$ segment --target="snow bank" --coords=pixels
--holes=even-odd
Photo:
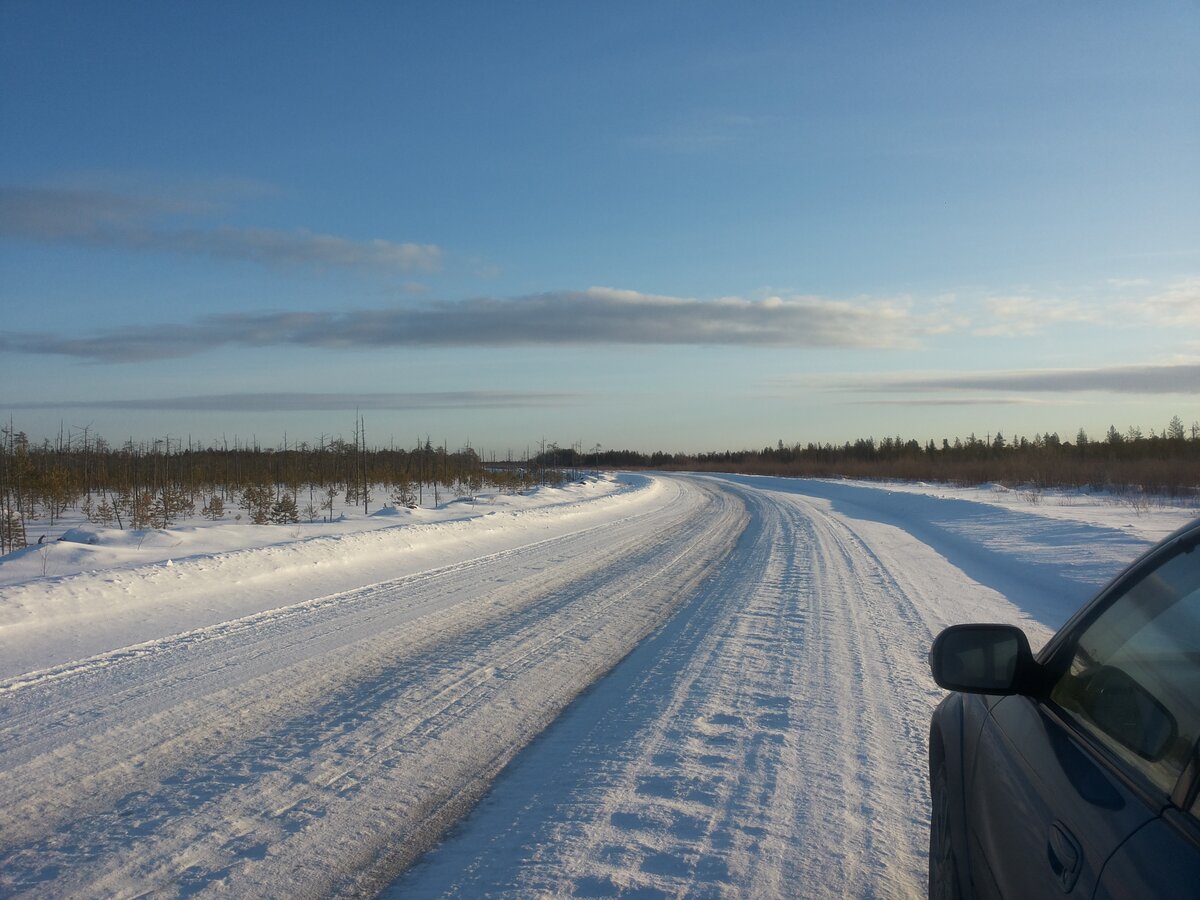
[[[764,490],[804,496],[826,504],[829,510],[844,517],[899,529],[916,538],[976,582],[1000,593],[1032,620],[1054,630],[1115,575],[1150,546],[1197,516],[1196,508],[1161,503],[1135,510],[1113,495],[1053,492],[1032,503],[1019,493],[995,486],[961,488],[915,483],[786,478],[730,475],[720,478]]]
[[[171,529],[123,531],[84,524],[67,525],[43,542],[0,558],[0,677],[88,656],[431,568],[472,555],[492,553],[624,515],[655,500],[663,486],[643,476],[607,476],[561,487],[544,487],[522,494],[496,494],[437,507],[370,516],[347,509],[330,522],[256,526],[242,522],[208,522],[198,519]]]

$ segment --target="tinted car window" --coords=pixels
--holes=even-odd
[[[1165,793],[1169,795],[1189,759],[1200,731],[1200,550],[1177,555],[1132,585],[1080,634],[1069,668],[1052,689],[1051,698],[1067,715]]]

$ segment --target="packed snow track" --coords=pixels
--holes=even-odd
[[[387,894],[397,896],[913,896],[924,892],[926,834],[925,731],[939,694],[926,674],[924,656],[933,633],[953,620],[982,619],[1020,623],[1038,644],[1077,601],[1069,596],[1050,614],[1013,605],[991,554],[1026,553],[1022,572],[1058,573],[1052,554],[1079,556],[1075,547],[1037,541],[1044,518],[1014,516],[1002,547],[976,547],[960,528],[939,548],[929,518],[906,530],[895,496],[867,487],[850,499],[818,483],[674,475],[650,479],[629,497],[593,501],[596,512],[493,552],[471,553],[442,565],[14,674],[0,681],[0,894],[7,896],[311,896]],[[1080,527],[1080,542],[1109,538],[1114,560],[1143,546],[1109,529]],[[1099,569],[1080,576],[1080,593],[1112,573]]]

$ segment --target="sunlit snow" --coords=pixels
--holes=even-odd
[[[1036,646],[1106,579],[1196,510],[1163,506],[1126,507],[1106,496],[1048,495],[1035,498],[997,489],[738,477],[629,475],[440,507],[293,526],[194,523],[167,530],[130,534],[64,521],[40,544],[0,560],[0,894],[21,896],[231,893],[263,897],[387,891],[397,896],[614,895],[904,896],[923,893],[928,815],[924,763],[927,718],[941,694],[928,677],[923,657],[935,632],[958,620],[1020,623]]]

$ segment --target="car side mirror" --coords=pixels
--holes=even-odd
[[[1034,682],[1035,663],[1027,638],[1020,629],[1010,625],[990,624],[967,624],[948,627],[935,640],[928,655],[934,681],[944,689],[961,692],[1000,695],[1026,693]]]

